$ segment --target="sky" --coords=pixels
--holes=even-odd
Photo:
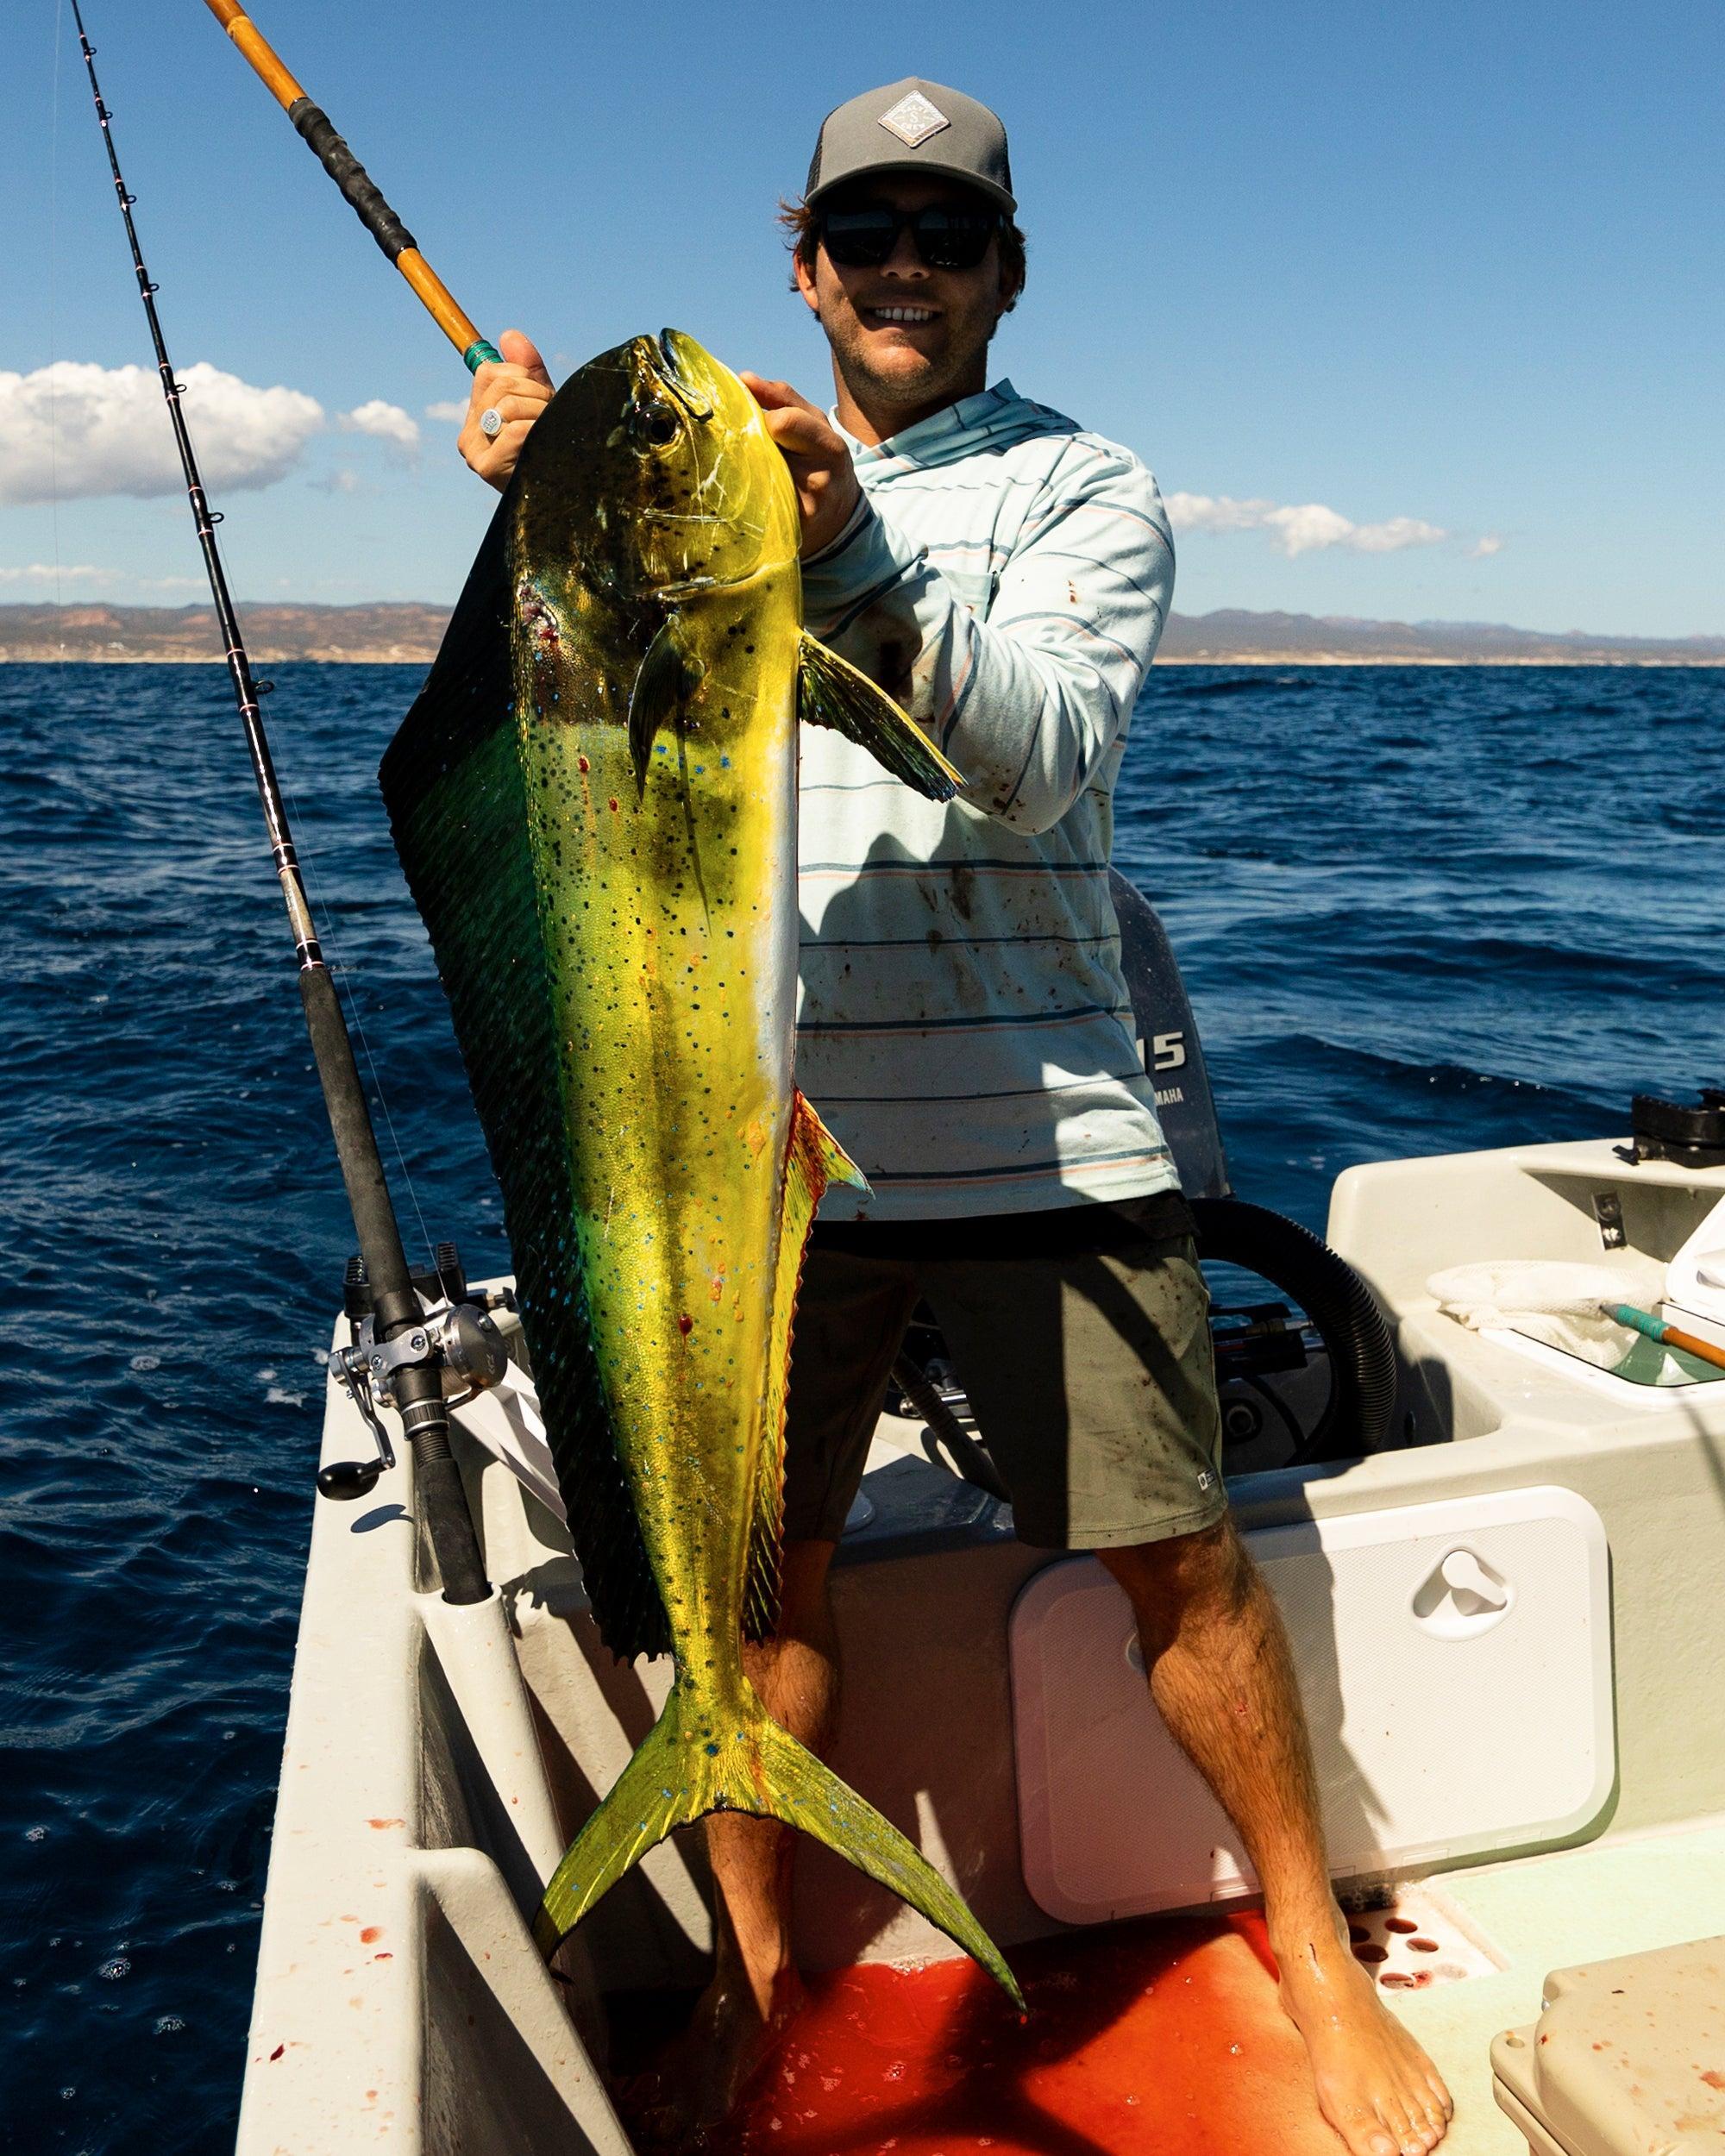
[[[436,0],[259,0],[258,25],[352,144],[459,300],[487,334],[524,327],[562,374],[629,335],[674,323],[730,361],[831,395],[825,341],[787,284],[775,204],[800,190],[821,116],[849,94],[911,73],[969,90],[1006,119],[1031,268],[1026,295],[996,340],[994,373],[1135,450],[1157,472],[1176,525],[1178,611],[1227,607],[1656,636],[1725,633],[1725,162],[1718,150],[1725,13],[1714,0],[1626,9],[1584,0],[1398,4],[1013,5],[880,0],[851,12],[557,5],[502,13]],[[493,503],[453,449],[467,375],[199,0],[90,0],[86,16],[141,233],[240,598],[453,602]],[[179,605],[202,595],[199,564],[81,62],[64,0],[9,0],[0,115],[0,599]]]

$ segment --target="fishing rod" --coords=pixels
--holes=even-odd
[[[373,1462],[331,1463],[318,1473],[319,1489],[327,1497],[362,1495],[395,1459],[373,1402],[380,1399],[397,1407],[413,1455],[416,1488],[447,1601],[460,1604],[480,1602],[491,1593],[452,1448],[442,1381],[446,1367],[471,1384],[495,1382],[499,1346],[495,1328],[468,1303],[454,1252],[439,1250],[438,1282],[449,1308],[428,1316],[411,1273],[343,1014],[315,929],[260,707],[262,689],[254,678],[214,534],[222,514],[209,508],[182,406],[184,385],[176,380],[132,213],[135,197],[126,188],[78,1],[72,0],[72,12],[155,354],[159,371],[293,940],[304,1015],[360,1247],[363,1281],[350,1266],[348,1313],[354,1323],[367,1300],[370,1308],[354,1345],[335,1361],[371,1428],[380,1451]]]
[[[460,352],[471,372],[487,362],[500,362],[501,354],[479,331],[423,257],[413,238],[320,107],[315,105],[236,0],[207,0],[207,3],[234,43],[267,87],[378,244]]]

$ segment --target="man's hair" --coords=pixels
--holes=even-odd
[[[794,202],[781,200],[778,216],[794,260],[812,273],[819,245],[819,211],[800,198]],[[1026,239],[1013,219],[1003,215],[999,233],[1000,260],[1004,278],[1011,290],[1003,311],[1011,311],[1022,294],[1026,277]],[[794,274],[791,288],[797,289]]]

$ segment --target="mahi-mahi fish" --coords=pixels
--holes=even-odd
[[[524,1327],[582,1576],[602,1637],[618,1655],[673,1652],[676,1674],[662,1714],[555,1870],[534,1927],[548,1953],[637,1860],[674,1827],[724,1809],[781,1821],[814,1836],[917,1908],[1019,1996],[1007,1966],[961,1898],[899,1832],[768,1716],[742,1668],[741,1640],[771,1633],[778,1601],[786,1386],[795,1298],[809,1223],[829,1181],[863,1181],[794,1083],[798,720],[835,726],[931,799],[950,799],[960,776],[890,699],[800,629],[798,505],[787,468],[745,386],[692,339],[670,330],[619,346],[572,376],[534,427],[425,687],[386,757],[381,777],[399,852],[433,943],[505,1204]]]

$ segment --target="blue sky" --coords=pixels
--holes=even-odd
[[[728,359],[827,394],[825,344],[786,285],[773,204],[800,186],[820,115],[853,91],[912,72],[971,90],[1007,118],[1032,263],[1028,291],[997,342],[997,373],[1138,450],[1182,505],[1176,603],[1647,634],[1725,633],[1724,177],[1717,144],[1725,16],[1714,0],[1632,11],[1592,4],[1088,6],[1081,10],[877,0],[853,12],[618,7],[499,13],[439,1],[259,0],[259,24],[355,147],[468,312],[489,332],[524,325],[564,371],[630,333],[676,323]],[[91,32],[174,355],[285,398],[209,391],[209,428],[235,429],[224,535],[235,590],[250,599],[453,599],[489,511],[430,405],[465,398],[466,373],[198,0],[90,0]],[[0,285],[0,600],[65,596],[179,605],[201,588],[183,497],[86,490],[148,486],[156,443],[116,371],[150,356],[66,9],[54,128],[55,0],[14,0],[0,119],[8,258]],[[62,399],[108,398],[110,440],[60,444],[58,517],[37,483],[49,361],[92,371],[55,379]]]

